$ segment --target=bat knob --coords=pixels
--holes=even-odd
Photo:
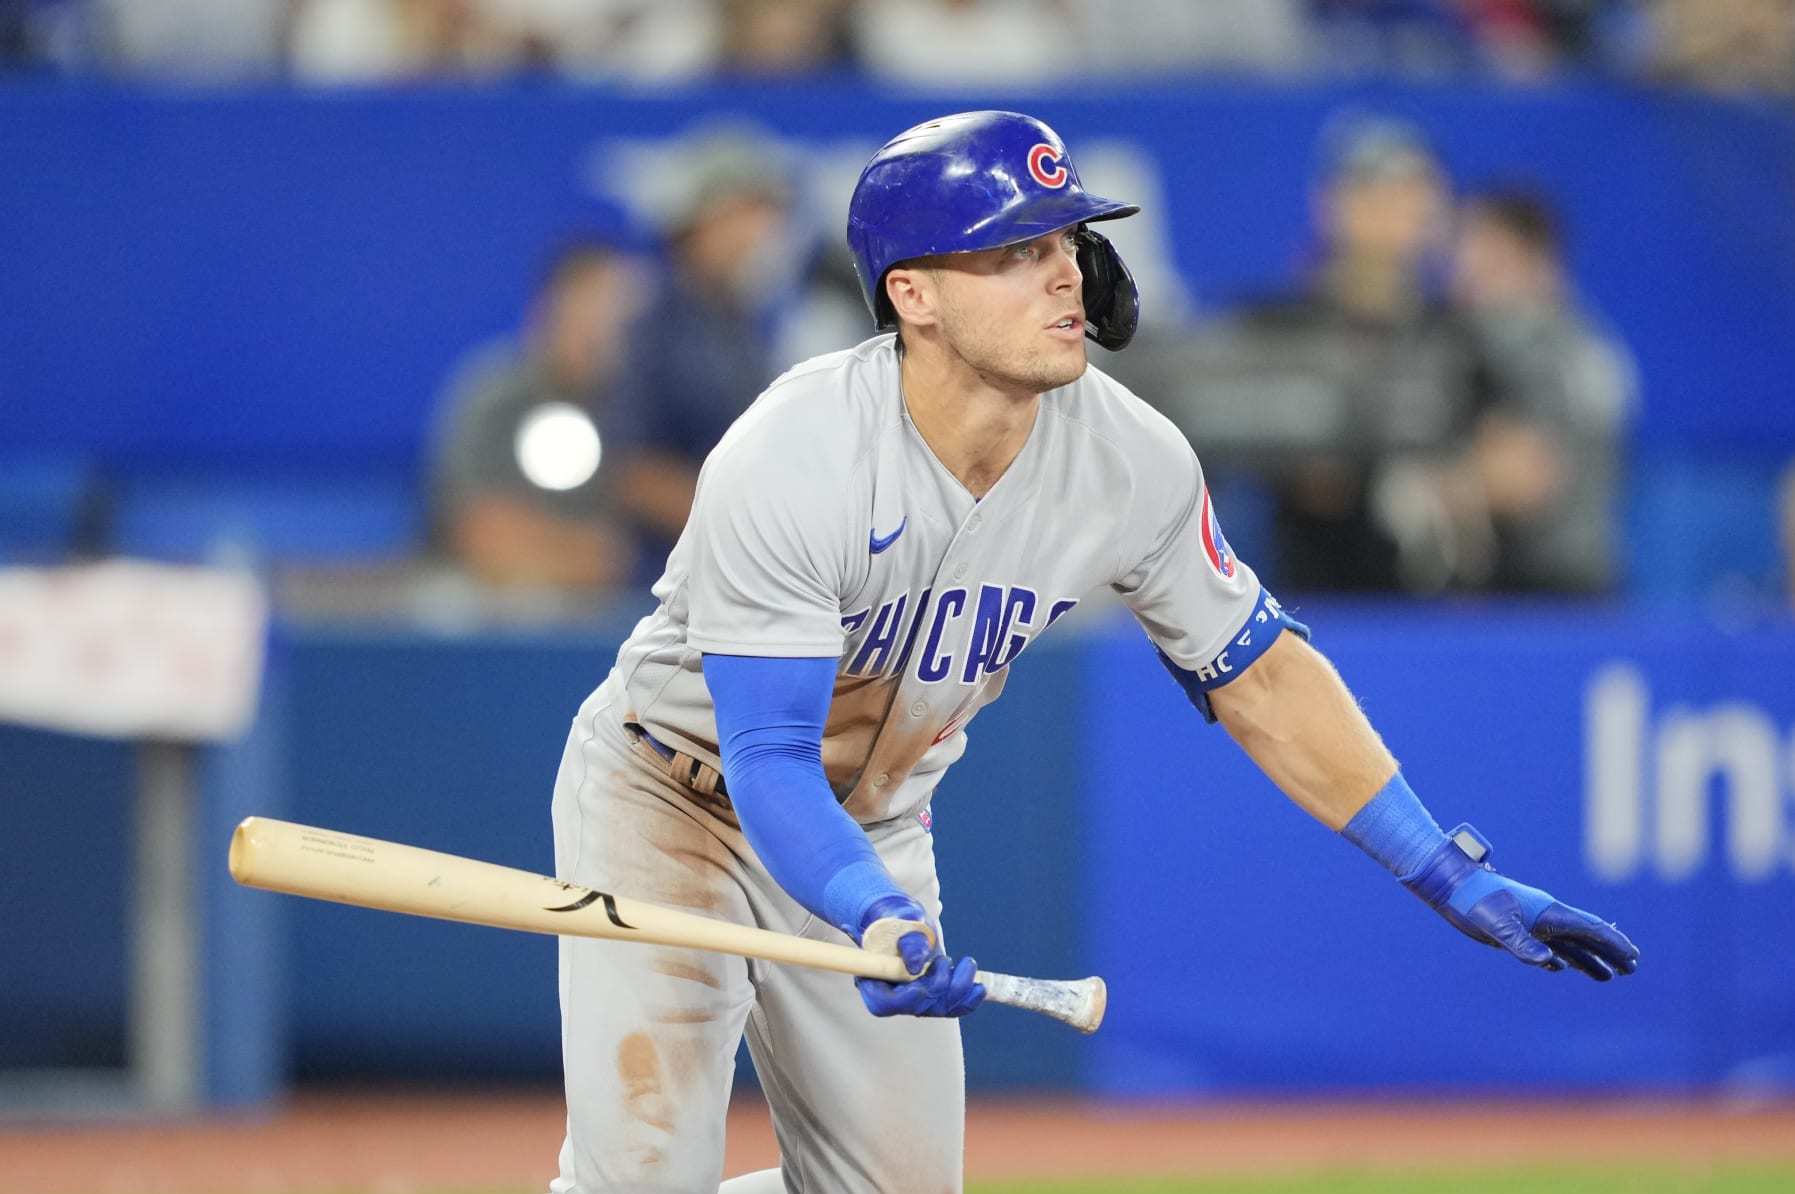
[[[1096,1032],[1102,1021],[1107,1008],[1107,985],[1100,976],[1092,976],[1082,981],[1083,999],[1069,1023],[1083,1033],[1088,1035]]]
[[[928,924],[922,922],[891,917],[875,920],[861,935],[861,948],[869,952],[889,956],[899,956],[898,943],[901,938],[912,933],[921,933],[933,948],[936,943],[934,932]]]

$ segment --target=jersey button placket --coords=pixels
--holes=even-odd
[[[928,713],[929,709],[928,703],[924,700],[918,699],[910,705],[909,712],[912,717],[920,719]]]

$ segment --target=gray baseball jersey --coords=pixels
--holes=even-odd
[[[1278,634],[1278,607],[1225,543],[1191,445],[1171,423],[1094,366],[1071,385],[1045,394],[1026,444],[993,489],[977,501],[936,457],[909,418],[902,397],[896,336],[888,334],[801,364],[777,379],[727,434],[704,464],[690,519],[654,591],[660,607],[637,626],[617,661],[632,718],[664,742],[715,766],[719,759],[715,716],[701,671],[702,653],[840,659],[823,745],[824,771],[850,815],[867,824],[920,810],[946,768],[963,754],[969,720],[1001,693],[1009,664],[1084,597],[1105,585],[1117,592],[1196,697],[1257,655]]]

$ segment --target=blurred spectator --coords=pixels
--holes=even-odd
[[[1223,69],[1287,74],[1309,66],[1313,50],[1307,0],[1141,0],[1074,0],[1083,26],[1075,31],[1090,70],[1124,75],[1155,71]]]
[[[300,0],[292,37],[295,71],[313,80],[346,82],[460,73],[549,68],[575,74],[673,81],[715,72],[781,75],[817,71],[846,60],[846,0]]]
[[[101,52],[102,32],[97,12],[90,0],[0,0],[0,70],[21,66],[91,70],[107,60]]]
[[[1788,612],[1795,616],[1795,460],[1792,460],[1784,473],[1779,487],[1777,521],[1783,567],[1785,591]]]
[[[607,390],[615,374],[641,282],[635,264],[607,243],[580,239],[557,253],[535,300],[522,341],[479,349],[457,370],[439,414],[432,491],[437,545],[471,575],[495,585],[581,590],[608,586],[629,578],[633,560],[623,514],[616,504],[616,474],[606,458]]]
[[[799,280],[797,292],[789,297],[789,306],[779,313],[772,340],[771,360],[783,368],[813,357],[857,344],[877,333],[855,274],[853,261],[843,240],[825,240],[814,252],[815,256]]]
[[[424,77],[433,75],[492,72],[514,64],[523,48],[478,0],[296,0],[290,37],[292,70],[301,79],[325,83],[356,83]]]
[[[1326,66],[1338,73],[1390,73],[1433,76],[1465,71],[1478,61],[1473,35],[1457,4],[1446,0],[1314,0],[1313,7],[1318,35],[1327,45]]]
[[[1722,91],[1763,91],[1785,93],[1795,90],[1795,0],[1653,0],[1650,7],[1652,45],[1650,70],[1659,79]]]
[[[36,48],[30,25],[30,14],[25,0],[0,0],[0,64],[30,61],[36,57]]]
[[[1489,398],[1489,377],[1474,338],[1451,310],[1428,294],[1425,273],[1447,230],[1448,192],[1442,170],[1416,129],[1394,121],[1358,120],[1333,127],[1324,138],[1324,171],[1314,203],[1320,253],[1301,292],[1247,307],[1159,360],[1143,383],[1214,463],[1253,466],[1268,487],[1276,580],[1293,590],[1434,591],[1452,584],[1478,583],[1488,571],[1492,546],[1459,525],[1455,453]]]
[[[722,50],[722,16],[716,0],[480,0],[489,21],[522,50],[525,58],[575,75],[669,82],[693,79],[710,71]]]
[[[1221,69],[1440,77],[1490,71],[1522,82],[1604,67],[1717,89],[1786,91],[1795,87],[1795,0],[29,0],[0,0],[0,60],[221,77],[251,76],[278,69],[283,54],[297,77],[346,83],[546,69],[582,76],[670,82],[733,74],[786,76],[858,64],[874,75],[925,85],[1024,83],[1081,75],[1130,76],[1143,72]]]
[[[1496,553],[1489,585],[1507,590],[1591,593],[1610,589],[1615,577],[1615,506],[1620,467],[1619,437],[1636,397],[1636,373],[1628,352],[1581,311],[1565,275],[1557,219],[1543,200],[1525,191],[1488,192],[1465,203],[1455,246],[1452,293],[1479,338],[1492,375],[1496,404],[1478,421],[1465,462],[1473,499],[1481,503],[1495,537]]]
[[[752,75],[787,75],[813,72],[845,64],[850,56],[846,0],[722,0],[723,33],[720,66],[724,72]]]
[[[1025,82],[1091,74],[1131,75],[1147,71],[1236,68],[1284,73],[1303,67],[1311,55],[1306,0],[1016,0],[861,0],[855,17],[859,58],[871,73],[918,84]]]
[[[1314,0],[1319,35],[1328,44],[1327,64],[1335,70],[1420,75],[1446,75],[1486,69],[1518,81],[1544,78],[1572,66],[1597,62],[1609,55],[1604,45],[1619,6],[1611,0]]]
[[[139,0],[93,0],[92,6],[108,56],[127,72],[221,79],[279,74],[282,64],[284,36],[291,0]]]
[[[668,253],[667,278],[631,331],[625,364],[612,396],[622,494],[644,535],[647,563],[658,564],[684,527],[703,458],[776,373],[770,347],[780,314],[796,300],[802,268],[793,228],[791,182],[777,147],[745,132],[719,131],[699,136],[685,149],[658,209]]]
[[[870,4],[862,1],[855,15],[855,42],[858,59],[870,73],[902,82],[926,85],[976,83],[982,85],[1019,84],[1062,77],[1088,70],[1088,48],[1080,30],[1075,0],[881,0]]]
[[[1470,27],[1484,63],[1511,79],[1540,79],[1577,63],[1594,63],[1606,55],[1600,44],[1606,31],[1605,19],[1618,7],[1612,0],[1452,0]]]

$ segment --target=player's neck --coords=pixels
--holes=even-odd
[[[976,499],[982,499],[998,481],[1026,444],[1039,410],[1039,393],[998,388],[959,361],[947,361],[940,353],[905,353],[901,359],[902,396],[911,419],[935,456]]]

